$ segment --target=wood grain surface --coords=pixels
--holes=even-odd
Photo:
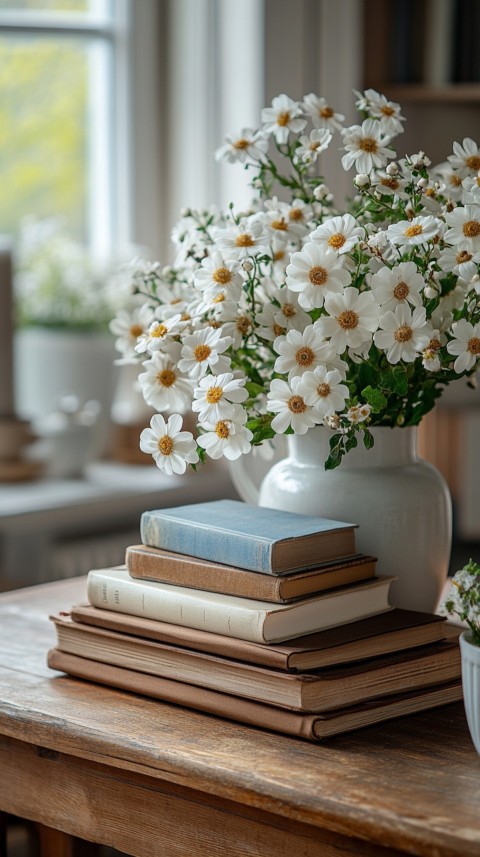
[[[234,855],[379,855],[403,853],[440,857],[480,855],[480,760],[471,743],[461,703],[375,726],[316,745],[63,676],[48,669],[45,655],[54,641],[54,631],[47,616],[86,599],[84,578],[10,592],[0,598],[0,808],[78,836],[111,845],[140,857],[160,853],[174,857]],[[168,842],[170,850],[161,850],[158,837]]]

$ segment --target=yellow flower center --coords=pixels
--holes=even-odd
[[[411,238],[411,237],[415,237],[422,234],[423,233],[423,229],[422,225],[418,224],[414,224],[414,225],[408,227],[405,231],[405,236]]]
[[[405,300],[408,295],[410,290],[406,282],[400,281],[395,287],[393,293],[394,297],[399,301]]]
[[[227,439],[230,435],[229,427],[227,421],[223,420],[217,422],[215,429],[215,432],[220,439]]]
[[[296,222],[305,220],[304,219],[304,214],[302,210],[302,209],[298,208],[294,208],[290,209],[289,214],[289,219]]]
[[[351,330],[356,328],[359,322],[359,318],[357,314],[352,310],[346,310],[337,317],[337,321],[341,328],[345,330]]]
[[[157,374],[157,379],[160,385],[166,387],[170,387],[174,384],[176,379],[176,375],[174,371],[170,369],[165,369]]]
[[[441,347],[441,343],[440,342],[437,338],[432,338],[434,339],[431,339],[427,347],[429,351],[435,352],[435,353],[439,351]]]
[[[472,337],[468,342],[468,351],[474,355],[480,355],[480,338],[476,337]]]
[[[142,335],[143,331],[143,327],[139,324],[132,324],[130,327],[129,332],[131,336],[132,337],[137,338]]]
[[[331,392],[331,388],[329,384],[327,383],[321,383],[317,388],[317,392],[319,396],[323,398],[328,396]]]
[[[167,456],[171,454],[174,448],[174,443],[171,437],[165,435],[158,439],[158,449],[162,455]]]
[[[315,355],[313,351],[310,347],[306,346],[298,350],[295,356],[296,361],[299,365],[303,367],[311,365],[315,358]]]
[[[213,297],[212,303],[217,304],[217,303],[221,303],[225,301],[225,294],[223,293],[219,293],[214,299]]]
[[[478,237],[480,234],[480,222],[476,220],[466,221],[463,227],[463,234],[467,237],[471,238],[474,237]]]
[[[181,298],[177,297],[170,299],[170,305],[175,305],[179,303],[181,303]]]
[[[383,105],[385,106],[382,106],[380,111],[383,115],[387,116],[391,116],[395,114],[395,112],[394,108],[388,105]]]
[[[251,247],[255,244],[254,240],[250,234],[246,233],[241,233],[243,234],[238,235],[235,241],[235,245],[238,247]]]
[[[311,283],[316,286],[322,286],[327,282],[328,278],[328,271],[324,267],[316,266],[311,268],[308,275]]]
[[[283,250],[279,250],[274,253],[273,259],[277,262],[283,260],[285,257],[285,251]]]
[[[376,153],[378,149],[378,144],[374,137],[365,137],[360,140],[358,145],[361,150],[368,153]]]
[[[281,127],[283,127],[287,126],[290,120],[290,114],[287,110],[283,112],[279,113],[276,120],[278,125]]]
[[[248,317],[242,316],[237,319],[236,324],[236,328],[240,333],[244,334],[248,334],[252,326],[251,320]]]
[[[307,408],[303,398],[300,396],[294,395],[289,398],[287,405],[290,411],[295,414],[299,414],[305,412]]]
[[[249,144],[249,141],[243,138],[241,138],[233,142],[233,148],[240,150],[244,150],[248,148]]]
[[[232,275],[230,270],[224,267],[220,267],[215,270],[212,275],[212,279],[213,279],[215,283],[222,285],[228,284],[231,281]]]
[[[470,169],[477,171],[480,169],[480,156],[478,155],[473,155],[469,157],[468,157],[466,161],[466,166]]]
[[[346,242],[346,237],[341,233],[335,233],[329,238],[327,243],[331,247],[336,250],[340,249]]]
[[[210,404],[216,404],[222,398],[223,392],[223,388],[219,386],[214,386],[209,388],[206,394],[206,401]]]
[[[333,109],[329,106],[324,106],[319,109],[319,116],[324,119],[328,119],[333,117],[334,113]]]
[[[275,336],[279,336],[285,334],[285,328],[276,323],[274,323],[273,327],[273,331],[275,335]]]
[[[274,229],[281,231],[287,231],[288,227],[288,225],[284,218],[279,219],[281,220],[276,220],[272,221],[271,226]]]
[[[164,336],[168,333],[168,328],[163,324],[156,324],[150,331],[150,337],[155,338],[160,338]]]
[[[462,264],[467,262],[471,260],[473,255],[467,252],[469,251],[463,250],[459,252],[458,252],[456,256],[456,263],[458,264]]]
[[[412,328],[408,325],[405,324],[398,327],[394,334],[395,341],[402,343],[407,342],[412,339],[413,333]]]
[[[396,178],[392,177],[383,177],[381,180],[380,184],[383,186],[387,187],[392,190],[397,190],[399,186],[399,182]]]
[[[295,306],[289,303],[287,303],[283,305],[282,309],[282,313],[286,318],[290,318],[295,316],[297,312],[297,310]]]
[[[202,362],[208,358],[211,354],[211,350],[210,346],[203,344],[199,344],[201,345],[196,346],[194,350],[194,356],[197,362]]]
[[[462,180],[457,174],[451,174],[448,180],[450,184],[454,187],[457,187],[461,186]]]

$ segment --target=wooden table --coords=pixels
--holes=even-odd
[[[141,857],[254,857],[317,857],[413,854],[440,857],[480,855],[480,762],[469,737],[461,703],[372,727],[317,745],[236,724],[184,709],[62,676],[46,668],[46,653],[55,638],[47,613],[68,608],[85,597],[84,577],[3,594],[0,599],[0,810],[35,821],[48,827]]]

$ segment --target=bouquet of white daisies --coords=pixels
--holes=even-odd
[[[249,211],[186,210],[171,235],[178,251],[173,265],[143,264],[132,269],[132,310],[122,310],[110,324],[123,360],[141,360],[139,380],[145,401],[157,411],[141,436],[141,446],[166,473],[179,473],[206,457],[234,459],[280,434],[303,434],[316,425],[326,425],[331,432],[327,469],[338,465],[343,455],[360,442],[373,446],[371,426],[416,426],[450,382],[463,378],[472,384],[480,359],[480,148],[470,137],[455,143],[447,162],[433,169],[424,152],[397,159],[394,140],[404,129],[400,107],[372,89],[356,94],[360,123],[344,128],[344,118],[322,98],[310,93],[300,103],[280,94],[262,113],[260,127],[233,134],[216,154],[219,159],[243,163],[251,173],[255,197]],[[341,152],[342,168],[352,172],[352,201],[340,211],[320,171],[321,153],[333,143]]]

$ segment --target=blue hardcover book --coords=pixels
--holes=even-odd
[[[263,573],[278,575],[284,573],[305,570],[328,560],[355,555],[355,524],[250,505],[239,501],[228,499],[144,512],[141,518],[141,539],[146,545]]]

